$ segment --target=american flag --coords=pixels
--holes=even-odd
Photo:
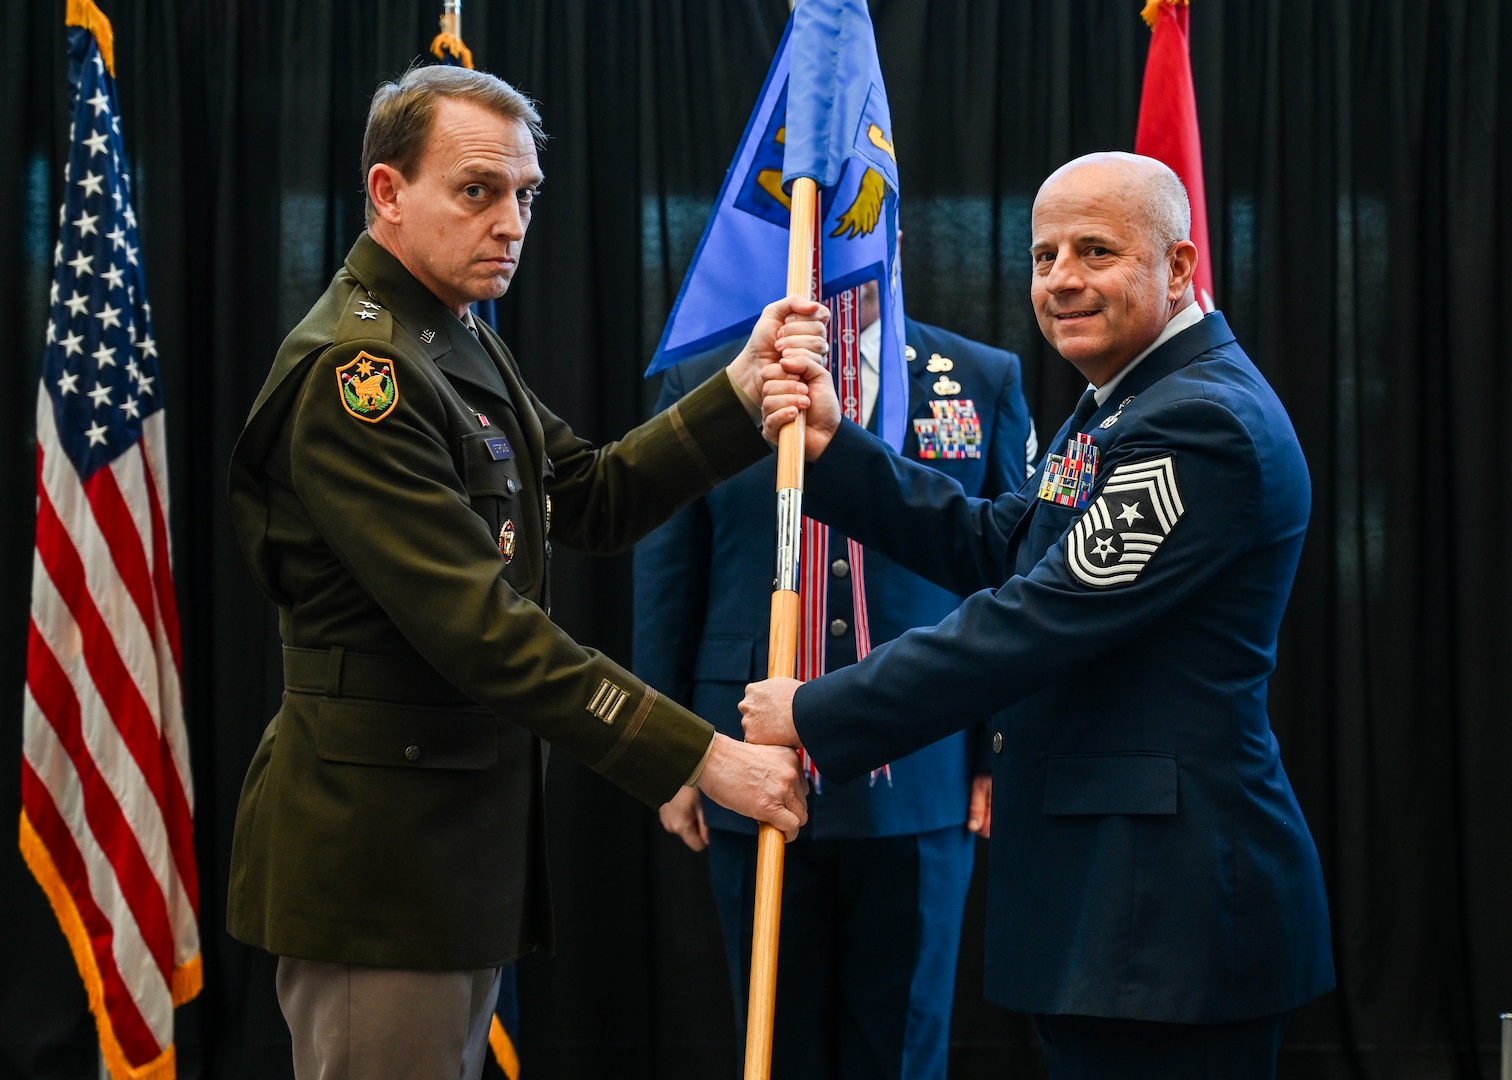
[[[132,1075],[168,1080],[174,1076],[173,1007],[198,993],[202,979],[197,926],[198,885],[192,840],[192,790],[181,700],[179,631],[170,564],[163,399],[117,104],[109,23],[90,0],[70,0],[68,8],[72,124],[37,415],[37,521],[24,719],[20,843],[23,855],[51,901],[86,986],[105,1063],[116,1080]]]

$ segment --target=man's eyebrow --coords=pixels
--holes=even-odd
[[[1088,245],[1106,247],[1115,247],[1117,242],[1111,237],[1102,233],[1090,232],[1077,235],[1073,238],[1073,242],[1078,245]],[[1029,250],[1030,252],[1058,246],[1051,241],[1043,239],[1032,240]]]
[[[484,165],[467,165],[458,170],[458,179],[464,182],[485,181],[497,184],[508,178],[505,170]],[[545,179],[544,173],[538,171],[526,177],[519,183],[519,187],[540,187]]]
[[[505,175],[502,170],[484,165],[469,164],[458,168],[456,175],[460,181],[497,181]]]
[[[499,181],[507,177],[507,170],[495,166],[478,163],[471,163],[458,166],[455,175],[462,179]],[[538,171],[525,178],[524,182],[526,186],[539,186],[545,180],[544,173]]]

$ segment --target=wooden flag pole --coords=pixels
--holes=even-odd
[[[759,830],[744,1080],[766,1080],[770,1077],[785,841],[780,830],[764,822]],[[799,620],[798,561],[804,457],[804,418],[802,414],[780,430],[778,444],[777,574],[771,605],[768,677],[795,677]],[[813,300],[817,289],[813,274],[817,207],[817,185],[812,178],[798,178],[793,182],[787,291],[789,295]]]

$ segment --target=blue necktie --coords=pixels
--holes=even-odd
[[[1087,421],[1098,408],[1094,388],[1089,385],[1079,400],[1071,417],[1069,433],[1073,435],[1082,431]]]

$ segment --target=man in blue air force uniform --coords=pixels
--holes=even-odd
[[[1098,154],[1069,163],[1044,182],[1033,208],[1032,299],[1044,335],[1092,384],[1027,487],[992,501],[974,500],[843,422],[815,363],[785,398],[768,385],[768,436],[800,406],[809,406],[805,509],[969,598],[938,626],[906,633],[855,666],[803,685],[776,679],[753,686],[741,706],[748,739],[805,746],[825,776],[843,781],[984,717],[991,717],[994,809],[987,946],[987,996],[997,1004],[1033,1015],[1054,1080],[1102,1077],[1208,1080],[1271,1077],[1289,1010],[1333,987],[1327,904],[1316,850],[1280,761],[1265,706],[1277,635],[1307,527],[1311,488],[1301,450],[1284,408],[1218,313],[1202,315],[1189,284],[1196,257],[1185,190],[1165,165],[1130,154]]]
[[[772,1074],[788,1080],[847,1077],[944,1078],[960,924],[973,862],[975,832],[987,833],[990,809],[986,761],[972,762],[980,741],[961,730],[890,763],[885,772],[842,781],[822,776],[810,799],[810,823],[786,851]],[[747,682],[766,677],[775,535],[775,463],[769,460],[748,469],[683,511],[640,543],[636,553],[634,670],[735,738],[741,737],[737,707]],[[910,399],[903,454],[958,482],[967,493],[990,498],[1021,486],[1036,448],[1017,356],[910,319],[905,321]],[[707,846],[740,1026],[744,1032],[754,894],[756,828],[688,788],[661,809],[663,824],[697,851]],[[945,617],[962,599],[868,550],[861,561],[871,641],[878,642]],[[844,537],[834,532],[824,569],[829,605],[823,630],[826,671],[856,663],[857,617],[852,596],[853,570]],[[862,420],[875,402],[881,325],[874,282],[862,287],[859,307]],[[713,359],[680,364],[665,375],[658,410],[669,407],[714,371]],[[976,773],[978,804],[969,806]]]

